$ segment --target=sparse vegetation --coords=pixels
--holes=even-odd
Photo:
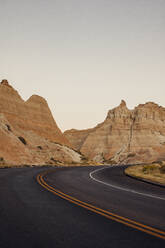
[[[88,160],[85,156],[81,155],[81,160],[84,162],[88,161]]]
[[[160,169],[160,172],[163,174],[165,174],[165,165],[162,165]]]
[[[107,160],[106,160],[103,162],[110,165],[114,165],[118,163],[114,160],[112,159],[111,159]]]
[[[43,149],[42,146],[37,146],[38,149],[42,150]]]
[[[165,161],[161,161],[146,165],[141,165],[131,166],[126,169],[125,172],[127,175],[142,179],[150,181],[161,184],[165,185]]]
[[[6,162],[4,158],[2,157],[0,157],[0,167],[4,167],[6,164]]]
[[[4,158],[2,157],[0,157],[0,162],[4,162]]]
[[[152,173],[154,170],[157,170],[157,167],[153,164],[149,165],[144,165],[142,169],[143,173],[146,174]]]

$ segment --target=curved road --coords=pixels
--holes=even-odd
[[[160,187],[141,182],[125,176],[123,172],[124,167],[85,167],[63,168],[50,169],[47,173],[45,168],[0,169],[0,247],[3,248],[23,248],[40,248],[59,247],[63,248],[84,247],[96,248],[143,247],[165,247],[165,189]]]

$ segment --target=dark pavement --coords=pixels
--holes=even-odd
[[[83,208],[75,205],[53,194],[40,186],[36,181],[36,175],[46,169],[44,168],[26,168],[18,169],[0,169],[0,248],[27,248],[50,248],[54,248],[58,247],[65,248],[75,247],[104,248],[132,247],[130,248],[143,247],[147,248],[158,247],[165,247],[165,240],[161,239],[106,218]],[[87,202],[120,215],[157,228],[165,231],[165,201],[134,194],[134,193],[122,191],[93,181],[89,176],[89,172],[96,169],[96,167],[81,167],[77,168],[57,168],[54,173],[48,174],[45,178],[49,184],[54,185],[54,187],[79,199]],[[164,189],[128,178],[124,176],[122,168],[109,168],[94,174],[100,180],[119,185],[123,187],[128,187],[155,195],[161,195],[161,197],[165,197]]]

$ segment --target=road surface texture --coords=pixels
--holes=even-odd
[[[0,248],[50,248],[75,248],[87,247],[92,248],[118,248],[122,247],[133,248],[154,248],[165,247],[165,189],[160,187],[141,182],[125,176],[123,172],[123,167],[106,167],[100,170],[100,167],[76,167],[72,168],[63,168],[49,169],[49,173],[45,172],[48,168],[40,168],[0,169]],[[58,192],[65,192],[65,198],[63,193]]]

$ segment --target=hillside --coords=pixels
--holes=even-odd
[[[139,105],[132,110],[129,110],[126,105],[125,101],[122,100],[119,106],[109,111],[105,120],[94,128],[85,130],[74,130],[76,129],[69,130],[64,133],[65,136],[73,146],[76,150],[77,149],[90,159],[97,161],[108,163],[115,163],[122,164],[150,162],[165,159],[165,108],[162,107],[152,102],[147,102],[149,103]]]
[[[49,164],[64,163],[81,162],[81,155],[77,153],[70,148],[71,146],[67,139],[58,127],[53,117],[45,99],[36,95],[31,96],[27,101],[24,101],[15,89],[9,84],[7,80],[2,80],[0,87],[0,155],[1,165],[5,164],[12,165],[35,164]]]

